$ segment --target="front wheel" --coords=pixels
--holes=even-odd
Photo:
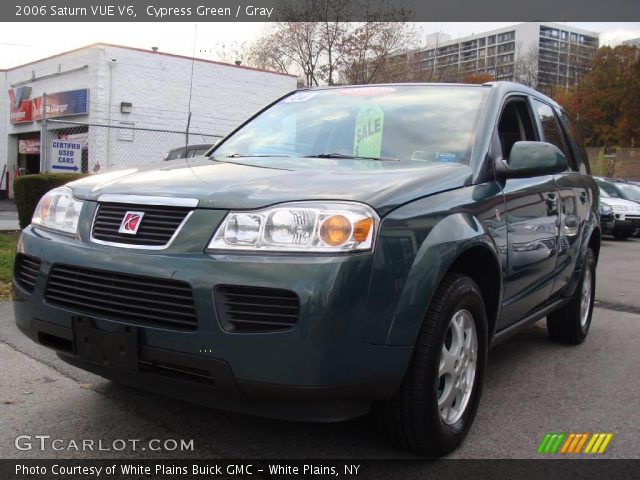
[[[482,296],[476,283],[465,275],[449,274],[444,279],[434,296],[431,305],[423,322],[409,367],[399,391],[395,397],[377,406],[376,412],[382,426],[394,442],[403,448],[432,457],[442,456],[456,449],[467,435],[478,407],[486,364],[487,348],[487,319]]]
[[[574,344],[580,344],[586,339],[591,323],[595,294],[596,262],[594,252],[590,248],[586,251],[582,272],[576,290],[568,304],[548,315],[547,320],[547,328],[550,338],[561,343]]]

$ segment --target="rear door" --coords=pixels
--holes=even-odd
[[[498,328],[504,328],[522,319],[542,307],[549,299],[553,286],[557,257],[558,228],[559,216],[558,206],[559,202],[558,189],[553,175],[532,178],[500,180],[503,184],[507,225],[507,268],[505,274],[502,314]],[[503,109],[497,131],[503,158],[508,162],[509,153],[514,143],[523,140],[536,141],[541,140],[528,97],[516,96],[508,99]]]

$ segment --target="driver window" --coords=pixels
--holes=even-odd
[[[536,140],[530,113],[526,101],[522,100],[512,100],[504,108],[498,126],[498,133],[501,146],[503,158],[508,159],[512,148],[515,143],[519,141],[534,141]]]

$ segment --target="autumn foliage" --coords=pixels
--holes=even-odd
[[[474,84],[483,84],[483,83],[495,81],[494,76],[488,73],[480,72],[475,73],[471,73],[467,74],[463,77],[463,83]]]
[[[582,133],[588,146],[603,146],[636,147],[640,146],[640,49],[632,46],[621,45],[614,48],[606,46],[598,49],[590,72],[583,77],[578,86],[570,90],[557,90],[554,97],[573,117]]]

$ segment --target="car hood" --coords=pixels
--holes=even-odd
[[[398,206],[420,197],[460,187],[470,182],[473,173],[468,166],[456,163],[428,162],[416,168],[404,168],[390,162],[295,158],[243,159],[239,163],[202,158],[188,163],[184,161],[168,162],[160,167],[146,170],[126,170],[87,177],[69,184],[76,198],[97,201],[102,194],[195,198],[200,208],[230,209],[253,209],[289,201],[314,200],[344,200],[368,203],[382,215]]]
[[[632,211],[636,212],[640,212],[640,206],[638,203],[628,200],[619,198],[609,197],[601,197],[600,202],[605,205],[607,205],[611,207],[618,206],[626,207],[627,211],[631,212]]]

